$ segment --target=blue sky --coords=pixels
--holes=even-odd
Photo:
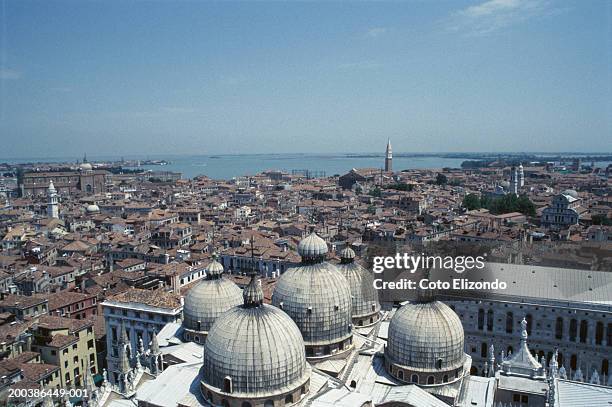
[[[299,152],[368,152],[382,150],[389,136],[396,152],[470,151],[612,151],[612,1],[576,1],[530,0],[349,2],[152,2],[106,1],[102,2],[2,0],[0,42],[0,158],[98,155]]]

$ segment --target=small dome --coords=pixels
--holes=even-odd
[[[358,263],[354,261],[355,257],[354,251],[347,247],[340,253],[342,261],[337,267],[347,279],[349,283],[352,297],[352,319],[356,327],[370,325],[379,320],[378,315],[380,311],[380,305],[378,296],[378,292],[374,287],[374,278],[372,274]]]
[[[328,253],[328,248],[326,242],[315,233],[313,232],[306,237],[302,239],[298,245],[298,253],[303,259],[308,260],[315,260],[323,257]]]
[[[211,276],[215,276],[217,277],[222,275],[224,271],[223,265],[222,264],[218,262],[218,258],[216,254],[213,254],[213,259],[206,268],[207,275]]]
[[[99,207],[95,204],[91,204],[87,206],[86,211],[89,213],[98,213],[100,211]]]
[[[52,179],[49,184],[48,191],[50,193],[56,193],[56,189],[55,188]]]
[[[306,361],[303,339],[299,329],[289,316],[279,309],[261,302],[263,296],[260,283],[253,277],[246,290],[243,306],[235,307],[220,316],[211,328],[204,347],[203,358],[202,383],[205,394],[209,391],[222,395],[227,394],[236,399],[273,398],[287,394],[307,385],[312,371]]]
[[[574,198],[579,198],[577,191],[570,189],[568,189],[562,192],[563,195],[568,195]]]
[[[87,162],[84,162],[79,166],[81,170],[86,171],[92,170],[93,168],[91,164]]]
[[[355,259],[356,255],[354,251],[348,246],[347,247],[343,249],[340,253],[340,257],[343,261],[345,260],[347,261]]]
[[[184,317],[183,324],[186,328],[200,332],[207,332],[218,317],[231,308],[236,306],[242,304],[242,290],[233,282],[221,277],[223,270],[221,265],[221,272],[217,275],[211,274],[209,269],[206,280],[202,281],[188,291],[184,301],[183,314]]]
[[[402,366],[409,370],[421,372],[436,372],[453,370],[462,367],[465,359],[464,346],[464,331],[460,319],[452,309],[440,301],[407,303],[394,314],[389,325],[388,340],[385,356],[391,363]]]

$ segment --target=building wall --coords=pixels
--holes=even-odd
[[[60,370],[60,381],[62,387],[82,385],[83,372],[91,365],[93,375],[97,373],[97,354],[95,344],[95,338],[92,326],[73,333],[79,339],[74,343],[62,348],[57,348],[46,346],[36,346],[46,364],[47,363],[59,366]],[[60,334],[67,334],[67,330],[59,330],[53,333]]]
[[[516,350],[520,333],[520,322],[524,316],[528,322],[529,343],[532,353],[538,356],[538,361],[544,355],[548,364],[556,348],[559,350],[559,364],[564,365],[569,374],[579,367],[585,372],[591,373],[596,368],[600,375],[610,373],[609,363],[612,352],[612,313],[609,307],[596,308],[587,304],[569,307],[567,303],[546,303],[534,301],[530,303],[519,303],[494,300],[455,300],[444,300],[450,306],[457,312],[464,326],[466,343],[466,351],[473,359],[472,367],[476,369],[476,374],[481,374],[488,356],[488,348],[493,343],[496,353],[496,361],[500,360],[502,349],[507,356],[509,350]]]
[[[130,351],[133,356],[138,349],[140,337],[142,340],[144,349],[147,350],[154,334],[158,333],[167,323],[180,321],[181,317],[181,309],[166,309],[151,307],[144,304],[137,304],[131,305],[107,301],[102,304],[106,328],[107,362],[109,374],[109,381],[115,383],[114,373],[117,372],[117,367],[119,351],[119,345],[118,340],[120,336],[120,331],[122,320],[126,329],[129,340]]]

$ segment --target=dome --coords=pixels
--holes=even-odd
[[[216,404],[223,404],[223,400],[233,399],[238,401],[259,399],[269,401],[284,400],[289,405],[300,400],[300,395],[305,393],[309,384],[311,370],[306,360],[302,336],[297,326],[287,314],[275,307],[263,304],[263,294],[260,283],[253,277],[250,284],[245,289],[244,304],[231,309],[218,318],[210,330],[203,350],[202,390],[204,397]]]
[[[100,211],[99,207],[95,204],[91,204],[87,206],[86,211],[89,213],[96,213]]]
[[[347,247],[343,249],[340,253],[340,257],[343,261],[346,260],[350,260],[355,259],[356,255],[354,251],[348,246]]]
[[[413,372],[426,373],[446,372],[461,368],[465,362],[464,343],[464,331],[460,319],[452,309],[440,301],[431,301],[429,302],[420,302],[408,303],[397,310],[389,325],[388,344],[385,353],[385,357],[389,363]]]
[[[195,331],[202,332],[207,332],[218,317],[229,309],[238,305],[242,304],[242,290],[233,282],[222,277],[223,267],[216,259],[211,262],[207,268],[207,278],[188,291],[184,301],[183,314],[183,324],[185,328]]]
[[[315,234],[311,234],[300,242],[299,249],[302,256],[302,262],[299,266],[288,269],[278,280],[272,299],[272,303],[286,312],[295,322],[299,328],[306,344],[307,356],[315,357],[328,355],[350,348],[352,342],[351,295],[349,283],[336,266],[324,261],[322,255],[326,254],[327,248],[324,241]]]
[[[349,282],[352,298],[352,319],[354,326],[366,326],[375,323],[379,318],[380,305],[378,297],[378,292],[374,287],[374,279],[372,274],[358,263],[354,261],[355,257],[355,252],[348,247],[340,252],[341,262],[338,268]]]
[[[84,163],[80,164],[79,168],[84,171],[89,171],[93,169],[92,165],[91,164],[87,162],[82,162]]]
[[[570,189],[568,189],[562,192],[563,195],[568,195],[574,198],[578,199],[579,197],[577,191]]]
[[[326,255],[328,251],[327,243],[315,233],[313,231],[311,234],[304,238],[299,242],[297,250],[299,255],[304,259],[311,260],[315,260]]]

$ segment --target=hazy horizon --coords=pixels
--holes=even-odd
[[[2,2],[0,56],[0,160],[24,158],[123,156],[257,154],[381,154],[389,136],[397,153],[559,152],[586,153],[609,149],[612,132],[612,1],[513,0],[412,2],[252,2],[133,2],[7,1]]]

